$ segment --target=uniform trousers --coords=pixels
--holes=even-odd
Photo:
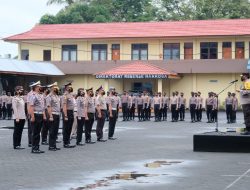
[[[212,112],[212,120],[213,122],[217,122],[218,114],[218,110],[217,109],[213,109]]]
[[[152,119],[151,118],[151,105],[150,103],[147,109],[148,115],[147,121],[148,120]]]
[[[43,124],[43,114],[34,114],[35,120],[34,122],[31,122],[32,128],[33,129],[32,132],[32,150],[39,150],[40,136],[41,129]]]
[[[196,105],[197,104],[191,104],[190,107],[191,121],[195,121]]]
[[[60,120],[60,115],[53,114],[52,117],[53,115],[53,121],[49,121],[49,147],[52,148],[56,148],[56,141],[58,133]]]
[[[49,117],[47,109],[46,108],[45,114],[46,112],[46,120],[44,120],[43,125],[41,130],[41,134],[42,142],[47,142],[48,140],[48,134],[51,122],[49,122]]]
[[[175,104],[171,104],[171,109],[172,121],[177,121],[176,118],[177,118],[176,113],[177,115],[177,109],[176,111],[177,105]]]
[[[147,120],[148,118],[148,108],[147,104],[144,104],[143,115],[143,120]]]
[[[28,127],[28,144],[31,145],[32,145],[32,138],[33,126],[31,122],[31,118],[29,114],[28,117],[27,121]]]
[[[129,116],[128,105],[128,103],[122,103],[122,108],[123,116],[123,120],[128,120]]]
[[[105,120],[106,110],[101,110],[101,115],[100,119],[98,116],[96,130],[97,140],[99,140],[103,138],[103,129],[105,122]]]
[[[200,105],[196,111],[196,119],[197,121],[201,121],[202,117],[202,106]]]
[[[162,116],[163,120],[167,120],[167,105],[163,105],[162,114]]]
[[[14,120],[14,125],[13,140],[13,144],[14,148],[18,146],[21,146],[21,142],[22,134],[25,123],[25,119],[20,119],[19,122],[16,122],[16,120]]]
[[[77,117],[77,132],[76,143],[78,143],[82,142],[82,137],[83,129],[85,122],[85,118],[83,117]]]
[[[131,108],[130,109],[130,118],[131,120],[135,118],[135,104],[132,104]]]
[[[233,115],[232,110],[233,112],[232,108],[232,104],[227,104],[226,107],[226,112],[227,120],[228,122],[232,122],[233,118],[232,120],[232,113]]]
[[[179,111],[180,115],[180,120],[182,120],[182,122],[185,118],[185,106],[183,103],[180,107]]]
[[[211,105],[207,105],[206,112],[208,121],[211,122],[212,120],[212,110],[213,106]]]
[[[7,116],[9,120],[12,119],[12,104],[7,104]]]
[[[246,129],[249,133],[250,131],[250,104],[243,104],[242,106],[244,118]]]
[[[85,140],[86,142],[91,141],[91,133],[95,118],[95,113],[87,113],[88,115],[88,120],[85,119]]]
[[[112,110],[112,117],[109,117],[109,128],[108,137],[111,138],[113,137],[115,131],[116,121],[116,114],[117,114],[116,110]]]
[[[2,104],[0,104],[0,119],[2,119]]]
[[[72,126],[74,121],[74,114],[73,110],[67,110],[67,112],[68,120],[65,120],[65,115],[63,118],[64,122],[63,123],[63,139],[64,145],[69,145],[70,143],[70,135],[72,130]]]
[[[4,103],[2,107],[2,116],[3,120],[5,120],[7,115],[7,111],[5,103]]]
[[[159,121],[160,119],[160,104],[155,104],[154,107],[155,121]]]
[[[138,118],[140,122],[143,118],[143,105],[138,105],[137,108],[138,114]]]
[[[234,110],[232,112],[232,122],[235,123],[236,123],[236,112],[238,111]]]

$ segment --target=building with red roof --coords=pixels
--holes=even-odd
[[[66,77],[54,78],[51,80],[58,80],[61,84],[68,80],[73,80],[75,88],[82,87],[87,88],[95,86],[103,85],[107,90],[109,86],[115,86],[118,91],[128,90],[135,91],[140,91],[147,90],[151,92],[161,91],[169,94],[173,91],[180,91],[189,96],[191,91],[201,91],[204,96],[210,91],[218,92],[231,81],[238,79],[241,72],[248,72],[247,67],[249,58],[250,28],[250,19],[224,19],[220,20],[169,21],[165,22],[108,23],[72,24],[37,25],[27,32],[4,38],[8,42],[17,43],[19,47],[19,59],[28,59],[34,61],[50,61],[66,74]],[[239,88],[240,84],[235,84],[228,91],[234,91]],[[226,92],[222,96],[226,96]]]

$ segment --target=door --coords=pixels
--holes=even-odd
[[[112,60],[117,61],[115,60],[120,60],[120,44],[112,44]]]

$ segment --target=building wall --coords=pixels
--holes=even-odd
[[[250,37],[227,37],[199,38],[195,38],[160,39],[132,39],[100,40],[65,40],[61,41],[57,40],[49,41],[42,41],[20,42],[19,45],[19,59],[20,57],[21,50],[29,50],[30,60],[35,61],[43,61],[43,50],[51,50],[52,61],[61,61],[61,57],[62,51],[61,49],[62,45],[77,45],[78,50],[77,57],[77,61],[89,61],[92,59],[91,54],[91,48],[92,44],[108,44],[108,60],[111,60],[111,50],[112,44],[120,44],[121,60],[131,60],[131,44],[136,43],[148,43],[148,60],[163,60],[163,43],[180,43],[180,59],[184,59],[184,42],[193,42],[193,59],[200,59],[200,42],[218,42],[218,59],[222,59],[222,42],[232,42],[232,58],[235,58],[235,42],[240,41],[245,41],[245,58],[249,58],[249,47]]]
[[[167,96],[171,96],[172,92],[178,91],[179,92],[183,92],[186,98],[189,99],[191,91],[196,92],[200,91],[205,99],[208,93],[212,91],[218,94],[222,90],[229,85],[229,81],[232,81],[237,79],[240,81],[240,74],[226,74],[222,75],[218,74],[185,74],[179,79],[164,79],[163,81],[162,92],[166,92]],[[124,89],[127,91],[131,90],[133,82],[152,82],[153,86],[153,92],[157,92],[157,79],[149,80],[151,79],[140,80],[124,79],[126,80],[118,79],[107,79],[109,80],[101,79],[95,79],[95,77],[91,75],[67,75],[64,77],[55,77],[51,80],[59,82],[59,86],[63,86],[67,81],[73,81],[73,88],[76,93],[78,88],[85,88],[85,89],[93,87],[94,90],[102,85],[107,91],[109,87],[115,87],[118,93],[122,93]],[[234,92],[240,88],[241,82],[238,82],[233,85],[228,89],[223,92],[220,96],[220,105],[223,105],[228,92]],[[238,99],[240,94],[237,94]]]

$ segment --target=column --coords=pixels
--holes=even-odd
[[[158,92],[161,92],[162,94],[162,89],[163,83],[162,79],[158,79],[157,83],[158,85]]]
[[[192,88],[193,92],[196,92],[197,90],[197,74],[193,73],[192,76]]]
[[[107,93],[109,89],[109,83],[108,79],[104,79],[104,89]]]

